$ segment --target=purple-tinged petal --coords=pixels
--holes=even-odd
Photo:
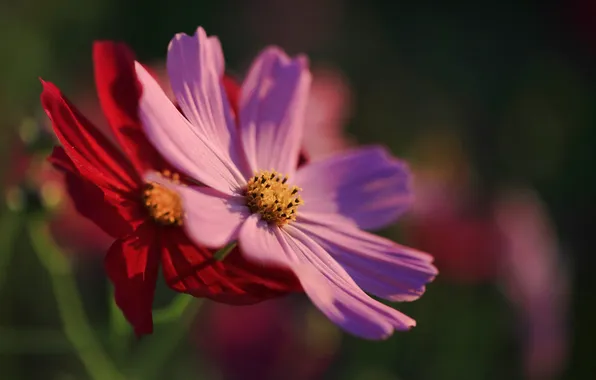
[[[505,294],[516,308],[521,319],[521,325],[525,326],[524,337],[522,344],[524,365],[528,378],[537,379],[559,377],[568,360],[570,348],[570,332],[569,307],[570,287],[569,268],[562,257],[560,243],[557,238],[557,233],[545,205],[535,191],[530,188],[519,187],[508,189],[499,194],[495,203],[494,217],[503,237],[503,274],[502,283]]]
[[[416,325],[415,321],[396,310],[371,298],[362,291],[338,263],[333,260],[318,244],[298,229],[288,226],[283,228],[273,227],[260,220],[258,216],[252,215],[241,227],[239,237],[240,248],[247,257],[257,262],[289,268],[295,273],[308,296],[323,313],[332,321],[354,335],[369,339],[383,339],[388,337],[396,330],[406,330]]]
[[[148,138],[156,148],[172,165],[192,178],[208,186],[230,195],[238,192],[246,183],[244,177],[230,158],[228,152],[212,141],[197,128],[190,124],[176,108],[152,76],[137,62],[136,67],[137,76],[143,87],[143,91],[139,106],[139,115]]]
[[[242,87],[239,116],[241,128],[243,146],[250,166],[253,171],[262,170],[275,170],[281,173],[292,175],[297,165],[303,132],[305,111],[311,79],[306,58],[301,56],[291,60],[283,51],[275,47],[270,47],[265,50],[256,58]]]
[[[299,169],[294,180],[295,184],[303,189],[300,194],[305,203],[299,208],[299,215],[308,220],[339,219],[350,219],[363,229],[374,229],[381,228],[395,221],[408,207],[411,199],[410,184],[410,174],[406,164],[393,158],[381,147],[369,147],[338,154],[322,160],[313,162]]]
[[[433,259],[430,255],[395,243],[389,240],[361,230],[351,224],[340,224],[301,222],[295,226],[310,236],[330,254],[346,271],[363,290],[382,298],[392,301],[412,301],[418,298],[424,293],[426,284],[432,281],[438,272],[436,268],[432,263]]]
[[[219,79],[223,79],[225,72],[225,60],[220,40],[215,36],[211,36],[207,38],[210,49],[213,56],[213,63],[217,73]],[[221,93],[226,94],[225,89]]]
[[[155,173],[151,173],[145,176],[147,181],[157,183],[174,191],[181,197],[184,214],[183,225],[189,236],[196,244],[205,246],[209,248],[219,248],[237,239],[238,230],[241,224],[250,214],[243,198],[222,193],[211,188],[199,186],[189,186],[176,184]]]
[[[170,42],[167,59],[167,68],[172,90],[180,107],[185,115],[199,134],[207,139],[211,145],[219,150],[219,154],[228,162],[233,164],[248,177],[252,176],[252,171],[247,171],[246,163],[238,137],[238,133],[229,102],[222,81],[225,66],[223,54],[219,40],[214,37],[208,38],[204,30],[200,26],[192,37],[183,33],[177,34]]]

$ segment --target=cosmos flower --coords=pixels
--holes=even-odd
[[[171,86],[182,112],[183,116],[149,73],[137,62],[135,70],[144,90],[139,103],[139,114],[149,140],[180,171],[202,185],[175,184],[154,174],[147,174],[148,180],[180,194],[185,211],[183,222],[190,238],[213,249],[237,240],[242,252],[250,261],[291,270],[315,305],[331,320],[352,334],[369,339],[387,338],[395,330],[407,330],[416,324],[413,319],[368,296],[365,291],[392,301],[403,301],[417,299],[437,273],[429,255],[400,245],[362,230],[382,227],[393,221],[406,209],[409,198],[408,183],[409,175],[405,164],[390,157],[384,149],[375,147],[354,150],[297,167],[302,136],[304,113],[310,81],[310,75],[305,57],[291,59],[278,48],[268,48],[256,59],[242,87],[236,118],[219,78],[225,70],[221,47],[200,28],[193,37],[178,34],[170,43],[167,65]]]
[[[568,269],[561,257],[561,249],[556,232],[545,206],[536,192],[532,188],[516,187],[501,192],[495,203],[495,218],[506,242],[503,257],[504,268],[502,277],[505,293],[511,302],[517,309],[525,331],[522,342],[524,367],[527,379],[552,379],[560,377],[567,360],[569,343],[568,318],[570,287]]]
[[[485,283],[501,283],[510,303],[517,311],[518,316],[517,323],[523,333],[520,341],[523,364],[527,379],[545,379],[558,377],[564,367],[568,352],[568,333],[567,323],[569,288],[567,269],[562,260],[556,232],[545,206],[533,189],[516,186],[496,193],[482,205],[486,209],[478,213],[478,202],[474,202],[473,172],[468,158],[454,136],[435,134],[426,137],[423,144],[415,147],[420,160],[427,163],[416,170],[416,201],[406,227],[411,239],[416,245],[433,252],[443,279],[470,285]]]
[[[303,142],[305,152],[310,159],[318,159],[347,149],[355,143],[352,138],[346,135],[343,129],[350,116],[353,101],[351,89],[347,80],[338,69],[330,67],[321,67],[313,70],[313,78],[306,108]]]
[[[141,91],[134,72],[134,54],[120,43],[102,42],[94,45],[95,78],[101,105],[111,130],[111,136],[104,135],[71,105],[54,84],[43,82],[42,104],[62,145],[54,149],[49,161],[65,173],[68,191],[80,213],[94,222],[115,240],[105,258],[106,271],[114,285],[116,302],[138,335],[152,332],[152,304],[160,263],[167,283],[174,290],[233,304],[248,304],[301,289],[291,273],[276,270],[269,276],[266,267],[252,265],[236,252],[224,264],[213,259],[213,252],[191,243],[181,226],[184,210],[178,195],[173,191],[157,183],[144,181],[143,176],[147,171],[161,174],[161,180],[180,183],[184,181],[154,149],[143,135],[138,119],[137,108]]]
[[[318,159],[347,149],[355,144],[355,139],[344,131],[344,127],[351,116],[353,101],[353,94],[348,80],[342,72],[333,66],[326,65],[315,68],[312,73],[313,77],[306,107],[302,147],[303,159]],[[171,91],[165,63],[160,62],[150,66],[152,72],[170,99],[175,102],[175,96]],[[228,97],[233,96],[228,100],[234,109],[238,102],[238,91],[229,87],[236,85],[234,80],[227,76],[223,78]]]

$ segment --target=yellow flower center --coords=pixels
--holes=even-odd
[[[297,209],[303,202],[298,193],[301,189],[296,186],[290,186],[287,184],[288,178],[274,171],[259,171],[249,181],[247,186],[246,197],[247,205],[251,212],[260,214],[262,219],[268,222],[281,226],[296,220]]]
[[[145,186],[143,193],[143,202],[149,213],[156,223],[166,226],[175,225],[182,226],[183,212],[182,203],[179,195],[174,191],[154,182],[148,182]],[[178,173],[171,173],[168,169],[159,174],[168,179],[172,182],[177,184],[181,183]]]

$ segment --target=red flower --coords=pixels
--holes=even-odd
[[[183,211],[177,194],[154,183],[146,183],[142,178],[147,171],[161,172],[173,181],[181,180],[149,143],[142,132],[137,113],[138,101],[142,90],[134,73],[134,55],[125,45],[111,42],[98,42],[94,46],[95,79],[100,103],[114,136],[105,136],[73,107],[54,84],[43,82],[42,104],[63,147],[55,147],[50,159],[53,165],[64,172],[68,191],[78,211],[91,220],[116,240],[107,253],[105,260],[106,271],[114,285],[116,302],[138,335],[152,333],[152,304],[160,262],[167,283],[173,290],[232,304],[250,304],[301,289],[293,275],[280,270],[251,265],[235,250],[222,263],[213,259],[213,252],[192,244],[180,227]],[[226,78],[227,90],[237,92],[238,88]],[[235,99],[237,94],[230,93],[230,99]]]
[[[412,218],[406,228],[413,243],[418,247],[428,252],[432,252],[435,258],[435,263],[441,272],[441,275],[453,281],[464,283],[479,283],[493,280],[499,274],[500,262],[501,237],[492,219],[473,216],[454,214],[452,215],[436,215],[431,218],[422,218],[418,220]]]

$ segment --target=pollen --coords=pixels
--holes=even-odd
[[[303,202],[298,193],[302,190],[298,187],[288,185],[288,176],[284,176],[274,171],[258,171],[249,181],[247,186],[246,195],[247,205],[251,212],[260,214],[262,219],[270,223],[280,226],[284,225],[296,220],[297,210]]]
[[[143,202],[149,214],[157,224],[166,226],[175,225],[182,226],[183,214],[183,209],[180,197],[176,192],[162,185],[155,182],[148,182],[143,191]],[[175,184],[180,184],[180,176],[176,173],[172,173],[168,170],[165,170],[159,174]]]

